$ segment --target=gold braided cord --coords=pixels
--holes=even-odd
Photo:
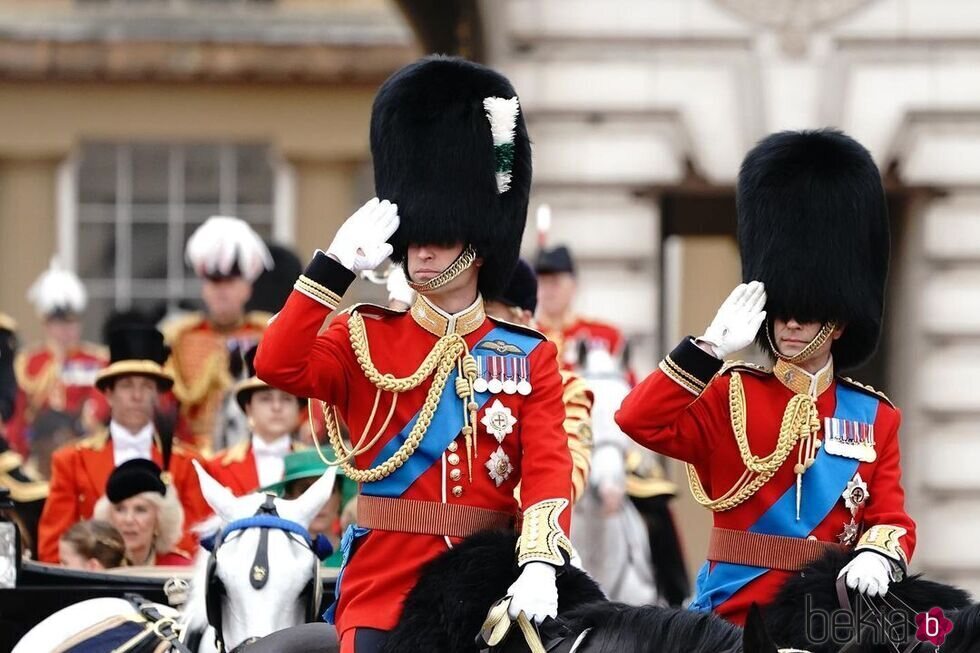
[[[729,394],[729,405],[733,430],[742,461],[746,468],[742,475],[729,491],[715,500],[708,496],[693,464],[687,464],[688,479],[692,494],[698,503],[714,511],[724,511],[732,509],[750,498],[773,477],[787,459],[798,442],[808,440],[820,427],[815,400],[808,395],[798,394],[792,398],[785,409],[776,445],[772,453],[763,457],[756,456],[751,451],[746,430],[745,396],[740,374],[734,371],[730,377]]]
[[[469,356],[467,345],[463,337],[456,333],[448,334],[440,338],[415,372],[407,377],[398,378],[390,374],[383,374],[378,371],[371,358],[363,317],[355,312],[349,319],[350,340],[353,352],[365,376],[378,390],[395,393],[388,418],[367,447],[360,446],[369,429],[367,425],[358,443],[349,450],[342,439],[335,408],[324,406],[325,428],[336,457],[333,461],[327,459],[320,449],[315,429],[312,436],[319,455],[326,464],[334,466],[339,465],[347,477],[358,483],[375,482],[388,476],[404,464],[419,446],[431,422],[446,384],[459,359]],[[351,462],[354,456],[364,452],[376,443],[386,429],[394,412],[394,404],[398,394],[419,387],[431,374],[432,382],[416,421],[404,442],[387,460],[369,469],[357,469]],[[469,396],[472,397],[472,383],[470,382]]]
[[[454,261],[441,273],[425,282],[419,283],[407,279],[407,285],[415,291],[419,293],[424,293],[436,290],[444,286],[453,280],[472,265],[476,259],[476,253],[472,246],[467,246]]]

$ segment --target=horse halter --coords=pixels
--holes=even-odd
[[[260,528],[259,541],[252,563],[249,568],[249,582],[254,589],[263,590],[271,574],[268,552],[268,540],[271,529],[281,531],[288,537],[301,543],[308,548],[314,557],[311,578],[301,595],[305,598],[305,618],[307,623],[318,620],[322,589],[319,575],[320,561],[332,553],[332,547],[323,534],[313,538],[308,530],[297,523],[279,516],[274,502],[275,496],[268,493],[263,503],[252,517],[232,521],[219,532],[212,543],[202,540],[202,546],[211,550],[206,573],[205,605],[208,622],[215,630],[215,643],[219,653],[226,651],[223,639],[222,600],[226,593],[224,584],[217,573],[217,554],[220,547],[232,538],[240,536],[241,532],[253,528]],[[245,640],[228,653],[234,653],[259,638],[252,637]]]

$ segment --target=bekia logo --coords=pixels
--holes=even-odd
[[[915,622],[917,627],[916,634],[916,639],[920,642],[928,642],[937,647],[941,646],[944,642],[947,636],[953,629],[953,622],[947,618],[939,607],[934,607],[926,612],[918,613],[915,617]]]

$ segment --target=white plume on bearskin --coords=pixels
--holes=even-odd
[[[491,129],[494,148],[514,144],[517,117],[520,105],[516,96],[511,98],[491,97],[485,98],[483,104]],[[511,166],[507,165],[505,169],[497,169],[496,176],[498,193],[506,192],[510,188],[511,180]]]
[[[188,240],[186,248],[186,260],[199,277],[214,275],[229,276],[237,273],[250,282],[254,281],[264,270],[272,269],[274,265],[271,253],[263,240],[245,221],[235,217],[225,216],[212,216],[199,227]]]
[[[27,298],[35,307],[39,315],[46,316],[61,311],[79,314],[83,312],[87,304],[87,293],[80,279],[72,272],[63,267],[57,257],[53,257],[48,269],[43,272],[29,289],[27,293]]]

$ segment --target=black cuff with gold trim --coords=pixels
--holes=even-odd
[[[691,338],[685,338],[660,364],[660,368],[667,376],[686,389],[696,395],[701,395],[708,383],[722,367],[723,362],[704,351],[694,343]]]
[[[321,251],[317,251],[303,273],[294,284],[294,289],[306,295],[331,309],[335,309],[340,304],[343,295],[355,279],[355,273]]]

